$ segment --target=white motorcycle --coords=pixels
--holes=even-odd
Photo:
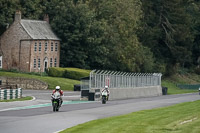
[[[59,111],[59,110],[61,103],[61,97],[59,92],[57,90],[53,95],[52,93],[51,99],[52,97],[51,101],[52,100],[53,111],[56,112],[54,111]]]
[[[108,98],[108,92],[105,90],[104,90],[101,95],[102,95],[102,104],[106,104],[106,102]]]

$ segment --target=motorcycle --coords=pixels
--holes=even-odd
[[[107,99],[108,95],[108,93],[105,89],[102,93],[102,104],[106,104]]]
[[[59,92],[55,92],[54,94],[52,94],[51,98],[52,96],[52,101],[53,111],[56,112],[54,111],[59,111],[59,110],[61,103],[61,97]]]

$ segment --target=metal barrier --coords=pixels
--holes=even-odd
[[[90,88],[97,89],[103,88],[106,86],[108,86],[110,88],[133,88],[137,87],[154,86],[160,86],[161,84],[161,78],[162,74],[160,73],[131,73],[115,71],[96,70],[94,70],[90,72],[89,83],[88,83],[85,81],[84,80],[84,84],[89,84],[88,89],[92,89]],[[86,89],[85,87],[84,89]]]

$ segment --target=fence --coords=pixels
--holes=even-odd
[[[18,89],[0,89],[0,100],[6,100],[20,98],[22,97],[22,89],[20,88],[16,88]]]
[[[105,88],[103,87],[107,86],[110,88],[131,88],[149,86],[156,86],[161,85],[161,78],[162,74],[160,73],[131,73],[115,71],[96,70],[94,70],[90,72],[90,75],[89,80],[82,80],[81,84],[81,90],[86,90],[91,88],[96,89]]]

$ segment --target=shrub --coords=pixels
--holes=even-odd
[[[197,67],[195,70],[195,73],[199,75],[200,75],[200,68]]]
[[[79,80],[84,77],[88,77],[90,73],[90,70],[86,70],[77,68],[62,68],[52,67],[54,68],[49,68],[49,76],[58,77],[63,77],[72,79]]]
[[[76,71],[70,70],[65,70],[64,77],[67,78],[78,80],[79,80],[84,77],[88,77],[89,75],[89,73],[85,72]]]
[[[65,69],[63,68],[56,67],[53,67],[49,68],[48,74],[49,76],[58,77],[64,77],[64,75]]]

